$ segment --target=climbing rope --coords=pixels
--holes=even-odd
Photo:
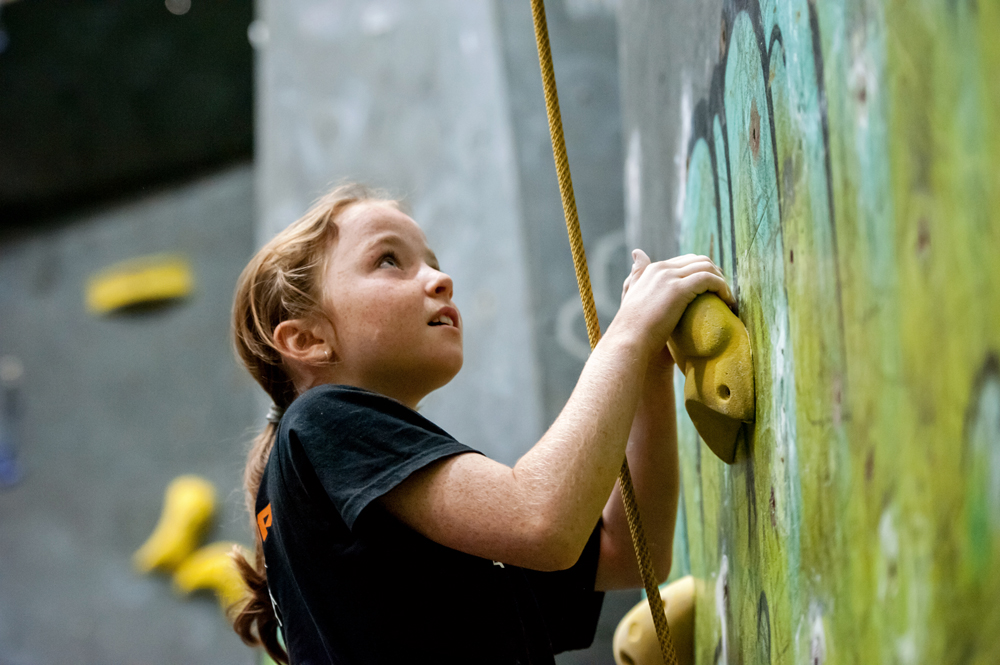
[[[555,163],[567,228],[591,349],[597,345],[601,335],[578,217],[563,132],[543,0],[532,0],[533,17]],[[666,618],[664,604],[661,598],[639,513],[627,458],[620,469],[619,480],[622,498],[643,583],[665,665],[677,665],[677,659]]]

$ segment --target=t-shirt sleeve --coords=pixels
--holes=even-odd
[[[599,521],[576,564],[568,569],[554,572],[525,571],[547,626],[554,653],[590,647],[594,638],[605,593],[594,590],[600,547],[601,521]]]
[[[307,392],[292,405],[300,407],[286,414],[289,438],[298,440],[314,469],[318,479],[348,527],[352,529],[359,516],[368,505],[394,488],[413,473],[436,461],[457,454],[477,451],[462,444],[422,416],[395,400],[365,390],[343,387],[326,386]]]

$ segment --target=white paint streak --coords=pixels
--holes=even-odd
[[[899,541],[898,534],[895,528],[893,517],[890,509],[886,509],[880,519],[879,528],[879,538],[883,553],[886,558],[894,560],[898,558],[899,550]]]
[[[778,335],[775,344],[775,354],[776,362],[774,363],[775,371],[775,383],[780,384],[785,375],[785,368],[786,360],[785,356],[787,343],[785,326],[780,325],[780,320],[777,326]]]
[[[603,320],[607,321],[613,318],[618,309],[620,298],[620,291],[617,284],[612,285],[611,279],[614,273],[623,280],[627,277],[631,261],[630,252],[624,251],[625,239],[622,231],[616,231],[603,235],[595,245],[592,255],[592,265],[591,272],[595,305]],[[622,260],[628,256],[628,263]]]
[[[972,430],[972,445],[978,454],[985,456],[987,464],[987,498],[991,515],[995,526],[1000,526],[1000,381],[993,375],[984,384],[979,397],[974,424]]]
[[[721,648],[719,656],[719,663],[729,663],[728,654],[727,631],[727,611],[726,611],[728,591],[728,558],[724,553],[721,559],[720,570],[716,581],[715,596],[716,610],[721,629]]]
[[[880,601],[884,601],[889,594],[890,586],[894,586],[894,580],[890,579],[889,571],[896,568],[899,554],[899,537],[894,522],[891,506],[885,510],[881,516],[878,529],[880,546],[883,564],[878,572],[877,593]]]
[[[792,436],[792,427],[789,417],[789,410],[794,410],[789,395],[793,374],[788,353],[787,304],[783,302],[784,307],[774,309],[775,319],[771,325],[771,329],[777,332],[774,344],[773,381],[775,389],[771,392],[773,413],[777,416],[776,446],[781,457],[787,455]],[[794,464],[794,459],[788,461]]]
[[[878,82],[874,65],[871,55],[866,47],[864,34],[859,30],[852,35],[852,62],[850,71],[848,75],[848,86],[851,91],[856,108],[856,117],[859,127],[863,129],[868,129],[870,104],[878,91]]]
[[[630,135],[627,147],[624,169],[625,213],[625,236],[628,250],[639,247],[641,243],[642,211],[641,167],[642,161],[641,139],[638,129],[633,129]]]
[[[692,131],[692,116],[691,85],[688,77],[685,73],[682,78],[681,106],[680,113],[681,129],[679,136],[678,144],[674,159],[678,180],[678,188],[675,209],[675,217],[678,229],[681,228],[686,198],[686,185],[688,148]]]
[[[897,639],[896,644],[896,648],[897,662],[901,665],[915,665],[918,661],[918,651],[914,634],[911,631]]]
[[[814,601],[810,603],[809,615],[810,633],[810,665],[824,665],[826,658],[827,650],[822,610],[818,602]]]

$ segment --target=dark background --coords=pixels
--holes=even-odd
[[[68,211],[131,194],[159,183],[183,180],[234,161],[253,158],[253,52],[246,36],[253,10],[250,0],[218,0],[194,3],[184,15],[174,15],[160,2],[128,0],[106,1],[23,0],[0,6],[0,22],[6,34],[6,47],[0,55],[0,232],[8,233]]]

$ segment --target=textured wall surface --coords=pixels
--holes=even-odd
[[[239,488],[245,448],[264,415],[255,409],[254,384],[237,363],[231,350],[229,320],[235,280],[253,249],[253,170],[243,166],[143,199],[78,216],[55,229],[0,246],[0,356],[16,356],[25,370],[18,384],[20,421],[15,455],[24,475],[18,484],[0,490],[0,662],[11,665],[137,663],[250,663],[253,657],[226,622],[216,600],[208,594],[185,600],[174,594],[169,576],[138,576],[132,569],[131,555],[154,530],[167,484],[179,474],[196,473],[209,478],[218,488],[219,517],[207,540],[228,539],[249,543],[247,521]],[[85,310],[84,293],[88,278],[112,263],[162,251],[181,254],[191,263],[195,289],[189,297],[163,309],[95,318]]]
[[[718,48],[710,68],[671,136],[653,142],[653,152],[683,141],[684,160],[662,192],[681,216],[671,224],[681,250],[710,254],[738,287],[739,312],[749,331],[755,354],[757,421],[745,429],[735,466],[727,467],[707,452],[686,418],[682,418],[683,493],[688,561],[698,583],[697,646],[699,663],[993,663],[1000,659],[1000,613],[995,602],[1000,585],[1000,277],[995,259],[1000,245],[1000,79],[999,6],[985,2],[863,2],[754,1],[727,2],[699,35]],[[658,112],[646,93],[625,87],[624,106],[640,120]],[[672,52],[686,81],[705,76],[702,59]],[[642,43],[629,43],[645,55],[624,63],[633,76],[650,52]],[[638,2],[626,3],[624,25],[649,9]]]

